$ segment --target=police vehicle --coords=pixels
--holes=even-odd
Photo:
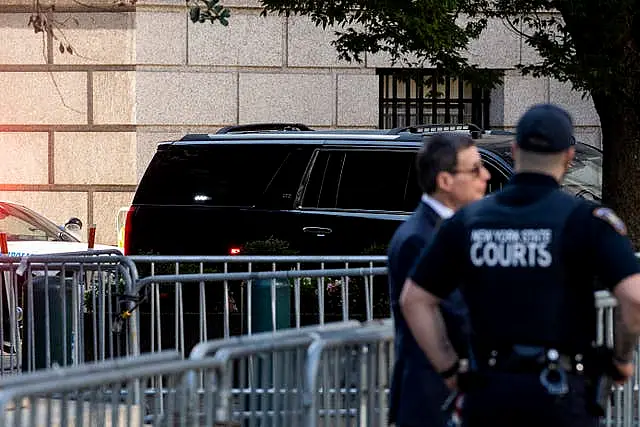
[[[54,254],[87,251],[88,243],[80,241],[79,234],[82,228],[82,222],[76,218],[71,218],[61,227],[42,215],[20,204],[7,201],[0,201],[0,232],[6,233],[9,256],[19,256],[39,254]],[[94,244],[94,249],[101,250],[117,250],[118,247],[99,244]]]
[[[396,228],[416,207],[421,193],[416,180],[415,157],[424,133],[443,131],[468,133],[475,139],[485,166],[491,174],[488,191],[496,191],[514,174],[510,148],[515,135],[504,131],[484,131],[472,125],[425,125],[389,130],[314,130],[302,124],[275,123],[234,126],[221,129],[216,134],[189,134],[178,140],[161,143],[142,178],[127,214],[123,232],[125,254],[202,255],[241,255],[247,242],[273,238],[285,242],[300,255],[355,255],[374,252],[382,254]],[[564,188],[577,196],[598,200],[601,196],[602,152],[578,141],[576,158],[564,181]],[[177,225],[170,234],[166,232],[168,223]]]

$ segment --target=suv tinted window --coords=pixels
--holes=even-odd
[[[417,169],[415,163],[415,152],[412,158],[409,176],[407,184],[407,193],[405,199],[404,206],[403,210],[407,212],[411,212],[415,210],[421,198],[422,194],[422,190],[419,185],[417,175]]]
[[[335,208],[336,204],[337,194],[336,190],[340,179],[344,162],[345,153],[340,151],[321,151],[317,153],[309,179],[305,189],[303,201],[303,206],[315,208]]]
[[[402,152],[384,151],[355,151],[347,153],[339,186],[337,208],[395,211],[402,211],[407,190],[408,178],[414,153],[407,154]]]
[[[306,169],[312,152],[312,148],[301,147],[292,150],[286,157],[265,190],[263,197],[258,202],[258,206],[273,209],[292,209],[302,178]]]
[[[303,201],[303,205],[307,207],[371,210],[406,211],[414,209],[416,201],[411,201],[409,210],[406,202],[408,193],[415,199],[415,190],[409,187],[417,185],[414,178],[410,183],[410,175],[415,156],[415,152],[385,151],[336,151],[320,151],[315,160],[312,172],[308,182]]]
[[[140,183],[134,203],[143,204],[195,204],[221,206],[253,206],[265,191],[288,156],[291,148],[283,145],[213,145],[176,146],[157,151]]]

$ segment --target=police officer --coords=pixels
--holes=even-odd
[[[450,388],[464,391],[463,426],[596,426],[597,418],[592,408],[594,373],[604,372],[622,382],[633,373],[632,352],[640,326],[640,265],[636,259],[623,222],[608,208],[573,196],[561,190],[559,185],[574,156],[573,126],[569,114],[558,106],[543,104],[534,106],[523,115],[517,126],[516,141],[512,148],[516,174],[502,190],[463,208],[443,223],[431,244],[422,252],[404,285],[400,303],[413,335]],[[477,370],[470,375],[459,375],[458,358],[448,339],[437,303],[459,287],[466,300],[473,330],[472,345]],[[615,354],[594,349],[596,317],[594,293],[596,279],[617,297],[624,321],[618,322]]]

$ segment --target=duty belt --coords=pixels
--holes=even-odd
[[[568,373],[583,374],[585,369],[585,357],[582,353],[570,354],[559,353],[556,349],[537,346],[532,346],[514,345],[511,349],[491,350],[486,354],[481,353],[476,355],[478,364],[481,368],[503,372],[520,373],[538,373],[550,363],[554,364]]]
[[[583,354],[561,354],[557,349],[538,346],[515,345],[508,350],[490,350],[488,355],[480,353],[478,363],[481,371],[489,372],[493,370],[498,372],[527,373],[538,375],[541,384],[550,395],[561,397],[569,393],[568,373],[582,375],[585,370]]]

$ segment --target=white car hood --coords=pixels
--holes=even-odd
[[[9,241],[8,244],[9,256],[20,256],[42,254],[57,254],[69,252],[84,252],[88,251],[88,244],[84,242],[47,241]],[[94,246],[94,250],[117,250],[121,253],[120,249],[115,246],[96,244]]]

